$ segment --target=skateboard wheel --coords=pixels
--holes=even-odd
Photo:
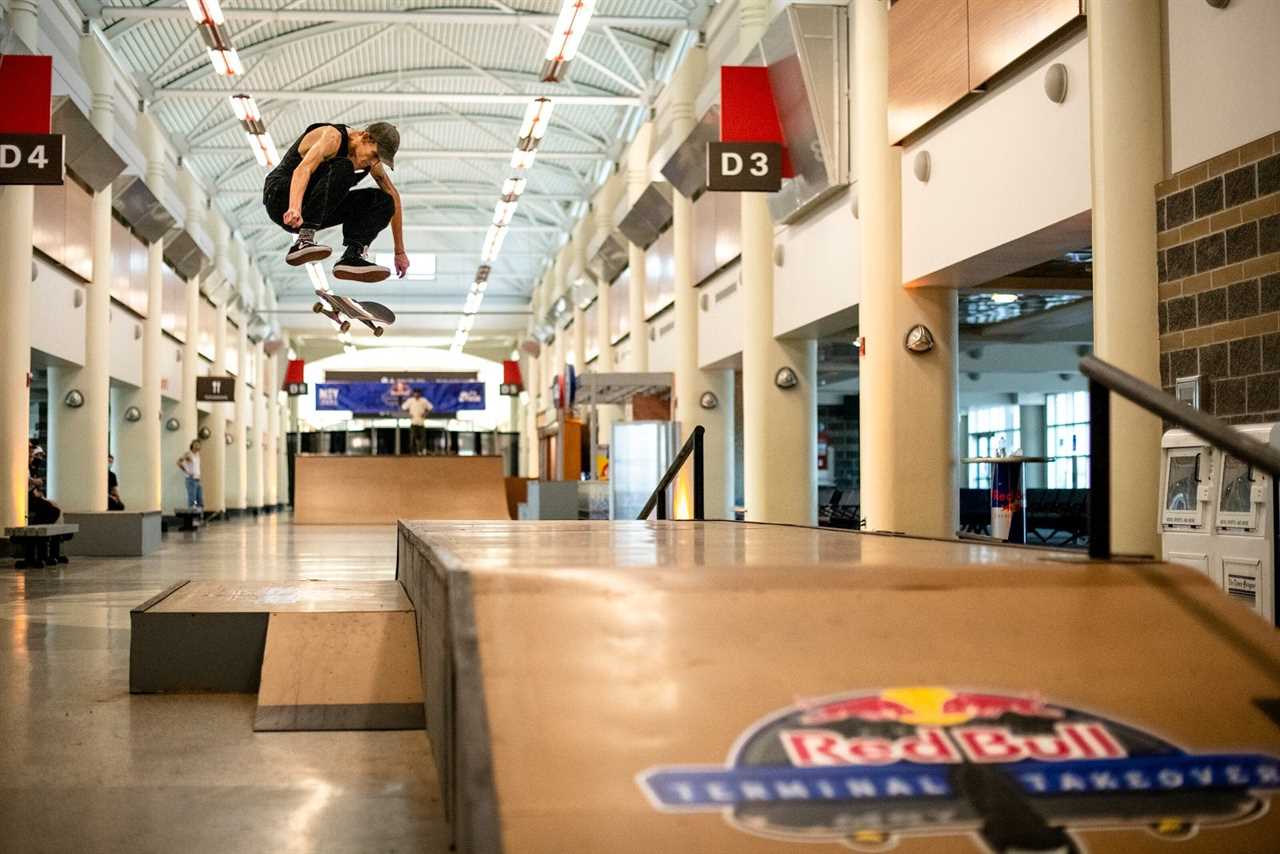
[[[376,325],[373,329],[373,334],[377,337],[382,337],[384,330],[384,328]]]
[[[313,312],[318,313],[322,313],[324,309],[322,303],[318,302],[313,304]]]
[[[339,328],[342,333],[350,332],[351,325],[349,321],[341,321]]]

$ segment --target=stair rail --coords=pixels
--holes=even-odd
[[[702,425],[697,425],[683,445],[650,496],[637,518],[644,521],[656,508],[658,520],[667,520],[668,514],[666,492],[689,457],[693,456],[693,519],[698,520],[705,520],[704,481],[704,459],[703,444],[705,429]]]
[[[1111,557],[1110,393],[1114,393],[1207,441],[1219,449],[1280,479],[1280,451],[1267,444],[1252,439],[1234,430],[1223,420],[1197,409],[1109,363],[1091,355],[1082,358],[1078,366],[1089,382],[1090,431],[1089,556],[1100,560]]]

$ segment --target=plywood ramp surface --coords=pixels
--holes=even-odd
[[[1118,734],[1127,726],[1193,754],[1242,753],[1280,757],[1280,729],[1253,701],[1280,696],[1280,652],[1274,632],[1196,573],[1166,567],[1044,567],[1035,573],[974,567],[964,578],[952,570],[807,571],[783,564],[751,574],[749,585],[729,571],[662,576],[659,582],[622,575],[483,573],[472,576],[476,634],[504,854],[559,854],[566,851],[607,851],[611,854],[795,852],[802,837],[827,827],[830,851],[845,850],[831,827],[845,821],[844,836],[894,829],[902,852],[986,851],[971,832],[979,821],[971,798],[880,798],[878,803],[806,801],[801,807],[744,801],[735,809],[704,805],[707,797],[725,796],[731,787],[671,789],[705,801],[700,809],[657,808],[642,775],[697,766],[713,772],[737,764],[786,765],[785,731],[768,732],[733,759],[735,747],[773,713],[852,692],[865,698],[860,711],[832,714],[823,732],[899,739],[922,731],[886,703],[892,697],[953,739],[962,727],[1019,727],[1052,737],[1059,720],[1037,718],[1034,698],[1092,721],[1106,719]],[[1115,793],[1023,799],[1054,823],[1068,823],[1089,852],[1168,852],[1172,848],[1127,811]],[[1222,826],[1224,805],[1194,790],[1144,804],[1160,818],[1198,818],[1204,826],[1177,851],[1269,851],[1280,837],[1280,812],[1273,810],[1235,826]],[[1000,710],[929,718],[929,698],[944,690],[1023,699],[1031,708],[1024,716]],[[1235,793],[1241,804],[1265,808],[1278,784]],[[1001,809],[1006,831],[1018,821]],[[1090,822],[1122,826],[1090,831]]]
[[[394,580],[351,582],[315,580],[273,582],[257,581],[188,581],[146,609],[153,613],[241,613],[363,611],[408,611],[413,607],[400,584]]]
[[[379,457],[300,455],[296,459],[294,521],[303,524],[387,524],[401,519],[508,520],[504,464],[502,457],[397,456]]]
[[[272,613],[269,619],[255,722],[255,730],[322,730],[422,728],[424,721],[422,685],[414,615],[406,611],[343,613]]]

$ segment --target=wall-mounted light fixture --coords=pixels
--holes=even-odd
[[[930,180],[931,172],[931,154],[926,150],[922,150],[917,153],[913,161],[913,172],[916,178],[922,183],[926,183]]]
[[[135,423],[141,420],[142,416],[141,410],[136,406],[129,406],[124,413],[124,420],[127,422]]]
[[[201,426],[198,431],[198,435],[199,439],[203,441],[209,439],[212,434],[211,429],[207,426]]]
[[[170,432],[175,432],[179,430],[181,425],[179,419],[171,416],[165,423],[166,430]]]
[[[229,431],[224,434],[224,444],[229,446],[234,444],[234,437]]]
[[[918,324],[909,329],[904,341],[905,348],[910,352],[917,354],[922,354],[931,351],[935,345],[935,340],[930,330],[922,324]]]
[[[699,403],[702,409],[709,410],[715,410],[718,406],[718,397],[711,391],[702,392]]]
[[[85,402],[84,394],[76,388],[68,391],[64,398],[64,404],[70,408],[79,408],[83,406]]]
[[[246,448],[250,450],[253,446],[253,442],[252,438],[246,437]]]
[[[1068,69],[1063,63],[1054,63],[1046,70],[1044,78],[1044,90],[1047,97],[1054,103],[1060,104],[1065,101],[1068,91]]]
[[[796,387],[799,383],[799,378],[795,371],[790,367],[784,366],[776,371],[774,379],[775,385],[780,389],[786,390]]]

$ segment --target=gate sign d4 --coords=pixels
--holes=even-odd
[[[0,185],[61,185],[64,181],[64,137],[57,134],[0,134]]]
[[[710,191],[760,192],[776,192],[781,188],[782,174],[782,147],[779,143],[756,142],[713,142],[708,145],[708,162],[707,185]]]

